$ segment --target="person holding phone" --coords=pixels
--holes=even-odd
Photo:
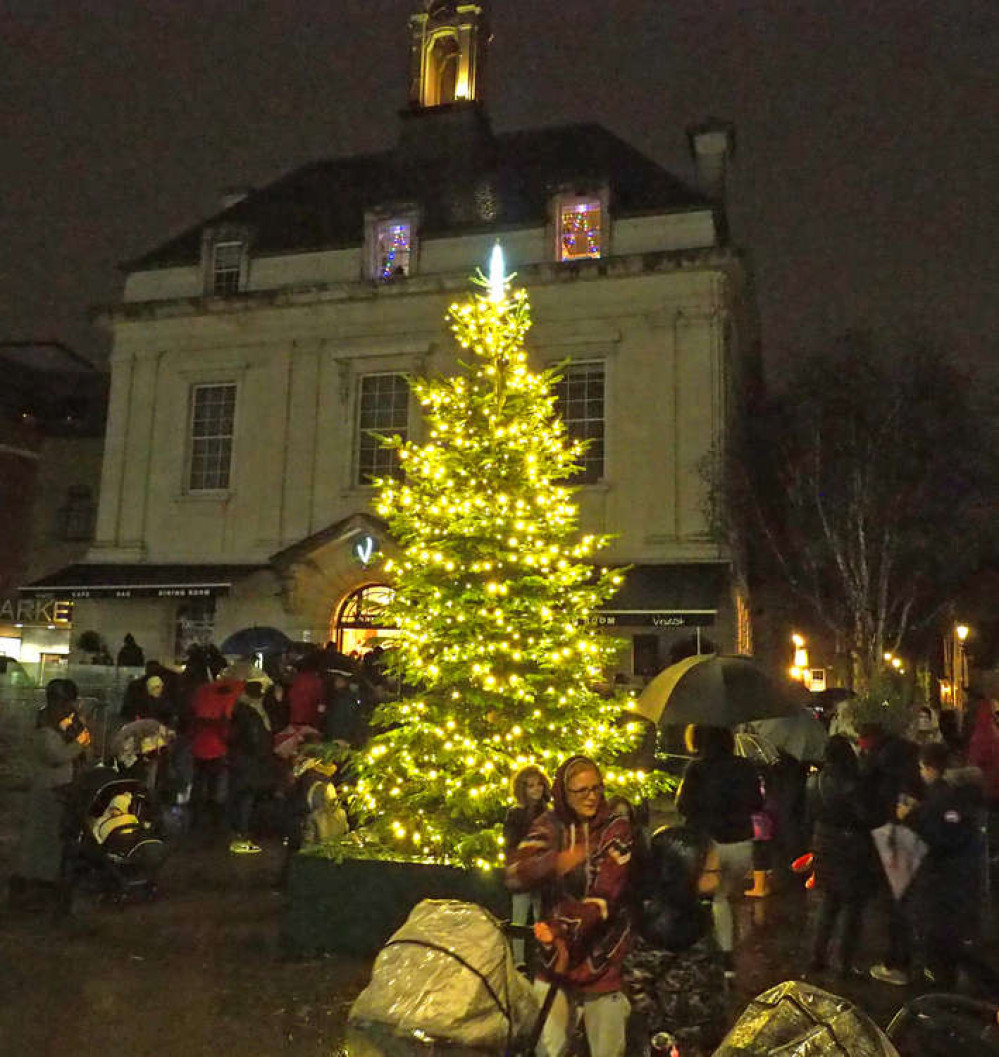
[[[38,714],[32,746],[33,753],[31,786],[25,803],[25,811],[14,872],[10,880],[11,901],[16,905],[29,905],[40,897],[54,898],[56,909],[65,904],[68,893],[63,868],[63,824],[66,807],[65,795],[91,743],[90,733],[79,710],[78,690],[75,683],[67,679],[54,679],[46,686],[46,703]]]

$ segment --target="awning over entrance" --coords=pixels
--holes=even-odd
[[[723,563],[700,564],[636,565],[628,572],[621,588],[593,617],[593,622],[602,626],[634,626],[659,628],[706,627],[714,624],[721,598],[729,577],[729,567]]]
[[[214,597],[227,595],[235,582],[256,572],[267,569],[267,565],[119,564],[82,564],[69,566],[18,589],[23,596],[56,596],[62,599],[109,598],[175,598]]]

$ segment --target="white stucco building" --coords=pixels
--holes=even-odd
[[[129,265],[122,302],[104,313],[113,334],[111,394],[95,542],[84,563],[66,568],[27,589],[74,599],[76,629],[95,628],[114,644],[129,630],[151,655],[170,662],[193,634],[220,640],[240,628],[260,623],[318,643],[338,636],[347,649],[374,633],[381,580],[363,560],[370,545],[389,552],[393,544],[372,514],[371,476],[387,467],[370,431],[420,436],[421,424],[404,375],[456,370],[456,353],[444,315],[500,237],[510,269],[529,290],[535,324],[529,344],[537,365],[566,361],[561,405],[571,433],[592,438],[579,495],[584,530],[617,535],[606,561],[636,568],[602,620],[634,640],[633,669],[652,672],[665,662],[670,642],[700,628],[725,650],[747,647],[748,623],[727,550],[709,532],[704,466],[728,435],[755,340],[743,257],[728,242],[718,190],[733,134],[722,126],[706,126],[690,135],[708,189],[693,190],[599,125],[579,125],[494,133],[481,95],[486,33],[481,3],[426,3],[411,19],[412,92],[397,141],[381,153],[315,162],[231,203],[228,208]]]

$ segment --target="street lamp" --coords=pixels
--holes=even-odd
[[[965,693],[968,683],[968,665],[966,647],[966,641],[970,632],[970,627],[965,624],[957,624],[954,628],[954,636],[956,640],[956,647],[954,651],[953,674],[953,685],[954,707],[959,710],[963,710],[965,702]]]
[[[804,637],[797,633],[791,634],[791,640],[794,646],[794,653],[793,664],[790,670],[791,678],[797,680],[803,680],[805,676],[805,671],[808,667],[809,661]]]

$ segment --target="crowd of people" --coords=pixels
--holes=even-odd
[[[333,789],[338,759],[367,742],[374,707],[390,695],[382,650],[377,646],[363,657],[346,656],[330,646],[300,647],[292,654],[265,656],[259,668],[250,657],[232,663],[212,645],[192,646],[180,671],[151,660],[144,663],[144,673],[126,686],[116,729],[105,747],[103,764],[120,776],[139,781],[149,793],[162,826],[227,833],[232,854],[255,854],[262,849],[256,838],[262,830],[281,838],[290,855],[308,839],[329,839],[348,826]],[[65,678],[50,680],[31,747],[32,784],[26,802],[19,849],[10,885],[12,902],[19,905],[48,905],[65,910],[71,898],[72,878],[65,876],[66,825],[69,799],[79,774],[96,763],[76,684]],[[142,651],[129,634],[121,651],[131,667]]]
[[[728,728],[700,727],[691,730],[695,758],[688,764],[674,801],[682,822],[649,835],[639,808],[606,795],[600,766],[585,755],[567,758],[551,780],[533,764],[516,774],[504,832],[513,923],[533,926],[533,965],[523,942],[514,942],[515,960],[540,989],[559,983],[539,1046],[546,1057],[562,1057],[577,1014],[581,1015],[592,1057],[624,1057],[630,1031],[667,1031],[696,1048],[711,1045],[723,1021],[725,980],[735,975],[738,936],[734,906],[748,889],[766,799],[755,764],[735,754],[735,737]],[[818,901],[808,960],[799,970],[820,978],[860,976],[865,917],[874,899],[883,899],[888,909],[888,943],[882,959],[867,970],[874,980],[897,985],[924,979],[936,989],[954,989],[961,968],[998,1000],[999,979],[974,951],[986,905],[988,816],[999,811],[999,726],[991,700],[973,697],[965,729],[921,721],[912,741],[868,724],[854,740],[840,733],[829,738],[823,764],[808,778],[806,804],[809,853],[798,863]],[[193,828],[227,825],[233,854],[258,852],[254,827],[269,824],[284,836],[290,855],[308,838],[329,839],[348,828],[332,784],[336,763],[310,749],[320,743],[356,748],[367,742],[373,708],[391,694],[379,649],[355,659],[329,647],[270,659],[258,668],[248,658],[233,665],[212,647],[194,647],[180,673],[151,661],[126,692],[117,739],[119,766],[144,784],[163,806],[181,810]],[[69,894],[61,860],[66,790],[87,755],[90,738],[69,679],[49,683],[35,741],[35,769],[11,894],[18,901],[40,885],[65,906]],[[147,744],[145,730],[161,732]]]
[[[536,766],[518,773],[506,825],[507,869],[515,926],[531,919],[540,959],[534,970],[536,988],[561,985],[543,1031],[539,1051],[550,1057],[564,1055],[574,1015],[581,1015],[592,1057],[622,1057],[635,1026],[647,1039],[661,1030],[697,1051],[716,1043],[724,1017],[724,978],[734,976],[736,935],[733,904],[749,886],[756,819],[766,803],[755,766],[735,754],[732,731],[702,727],[694,735],[697,756],[688,766],[675,800],[683,822],[647,837],[631,812],[618,810],[605,794],[599,765],[584,756],[563,762],[551,783]],[[866,910],[879,897],[888,907],[888,946],[883,960],[869,967],[870,978],[891,985],[922,983],[935,990],[954,990],[961,968],[990,1000],[999,1002],[999,976],[975,950],[986,909],[988,814],[999,810],[999,728],[991,700],[972,701],[964,740],[955,726],[952,743],[928,734],[925,722],[911,742],[874,725],[863,727],[856,742],[841,734],[829,738],[824,762],[807,781],[807,827],[812,851],[802,858],[818,901],[808,963],[798,970],[827,984],[863,975],[858,962]],[[524,949],[514,942],[515,961],[524,962]]]

